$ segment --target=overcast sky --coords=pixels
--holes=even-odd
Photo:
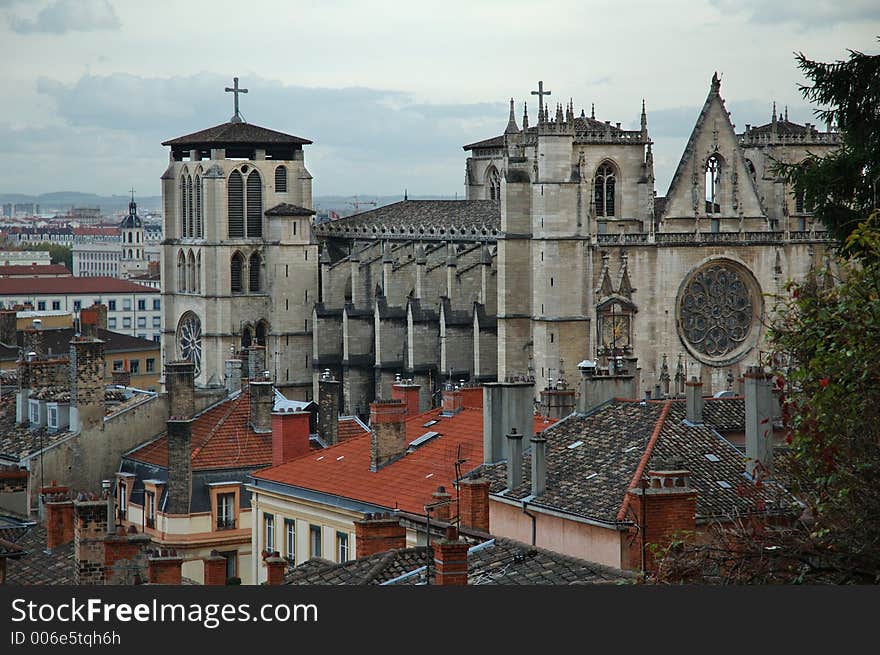
[[[716,70],[722,75],[722,92],[737,128],[769,121],[773,99],[795,120],[816,122],[796,87],[803,80],[793,58],[795,50],[824,61],[846,58],[846,48],[877,53],[880,30],[880,3],[875,0],[770,0],[705,0],[608,2],[549,0],[381,1],[311,0],[0,0],[0,80],[0,142],[7,164],[0,180],[0,192],[38,193],[61,190],[120,195],[134,185],[140,195],[158,195],[168,155],[161,141],[229,120],[233,98],[223,90],[235,74],[250,92],[241,98],[242,115],[249,122],[314,140],[306,149],[306,163],[314,177],[314,195],[339,194],[462,194],[464,174],[463,144],[502,133],[506,123],[509,97],[516,98],[518,121],[526,99],[534,121],[535,105],[529,94],[540,78],[552,92],[550,102],[573,100],[578,111],[595,103],[597,118],[636,127],[643,97],[654,147],[658,194],[664,194]]]

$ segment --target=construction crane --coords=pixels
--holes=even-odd
[[[370,205],[376,207],[378,202],[374,201],[360,201],[357,195],[355,195],[353,201],[346,201],[346,204],[350,205],[355,208],[355,213],[358,213],[361,205]]]

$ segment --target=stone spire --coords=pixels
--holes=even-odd
[[[642,100],[641,121],[641,129],[643,136],[647,136],[647,119],[646,114],[645,99]]]
[[[528,103],[524,102],[523,126],[523,131],[526,131],[528,129],[529,125],[528,117],[527,104]]]
[[[515,134],[519,132],[519,128],[517,125],[516,120],[514,114],[514,100],[511,96],[510,101],[509,120],[506,128],[504,134]]]
[[[564,122],[564,118],[562,104],[558,102],[557,106],[556,117],[556,122],[557,124],[561,124]]]
[[[595,120],[595,103],[591,103],[591,119]]]

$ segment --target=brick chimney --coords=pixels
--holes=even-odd
[[[534,383],[530,381],[505,382],[487,383],[483,385],[483,437],[484,463],[494,463],[507,459],[507,443],[506,436],[514,427],[524,438],[529,438],[533,435],[534,418]]]
[[[225,384],[228,396],[241,390],[242,384],[242,364],[241,360],[232,358],[225,361]]]
[[[643,487],[630,489],[628,493],[632,514],[641,527],[641,531],[632,542],[629,549],[629,558],[630,568],[641,569],[643,552],[646,571],[654,568],[651,544],[661,547],[667,546],[676,532],[695,530],[696,501],[697,491],[690,486],[690,472],[684,468],[682,461],[674,461],[661,464],[647,473],[646,478],[642,480]]]
[[[105,400],[104,395],[104,342],[96,339],[86,339],[74,337],[70,343],[70,430],[74,432],[90,429],[101,424],[103,420]]]
[[[98,585],[104,583],[104,539],[107,535],[107,502],[103,500],[74,501],[74,546],[75,554],[74,585]]]
[[[0,310],[0,343],[10,347],[17,347],[17,311],[13,310]]]
[[[442,414],[446,416],[451,416],[456,414],[462,410],[463,406],[463,395],[460,387],[452,385],[451,383],[446,383],[443,388],[442,393]]]
[[[438,521],[449,522],[451,517],[452,503],[451,495],[446,491],[445,487],[441,485],[432,495],[431,504],[434,509],[434,516]]]
[[[272,413],[274,405],[274,388],[271,380],[261,379],[253,379],[249,381],[250,399],[250,412],[249,423],[256,433],[268,433],[272,431]]]
[[[522,483],[523,477],[522,473],[523,461],[523,435],[518,432],[516,428],[512,428],[510,433],[506,435],[508,445],[507,472],[507,489],[515,489]]]
[[[311,413],[306,411],[284,411],[272,413],[272,465],[276,466],[292,460],[298,457],[308,454],[310,450],[310,423]]]
[[[215,549],[208,557],[204,558],[204,584],[214,586],[225,585],[227,580],[226,572],[227,562],[226,558],[220,555]]]
[[[367,513],[362,520],[355,521],[356,559],[393,549],[401,549],[406,547],[406,531],[398,519],[387,513],[371,514]]]
[[[272,586],[277,586],[282,584],[283,580],[288,564],[287,560],[279,556],[277,551],[272,556],[268,557],[264,560],[267,568],[267,579],[266,584]]]
[[[169,552],[161,550],[149,557],[147,577],[150,584],[167,585],[182,585],[182,568],[183,558],[179,556],[174,552]]]
[[[107,330],[107,306],[96,303],[91,306],[80,311],[80,333],[82,337],[89,338],[99,338],[99,330]]]
[[[464,408],[483,409],[483,389],[481,385],[470,384],[461,387],[462,397],[462,403]]]
[[[192,419],[168,419],[167,424],[168,464],[167,493],[166,508],[169,514],[189,514],[192,491]]]
[[[756,478],[759,472],[770,472],[773,468],[773,423],[778,413],[778,402],[773,395],[772,376],[764,371],[763,367],[750,365],[744,375],[745,404],[746,471],[751,478]]]
[[[401,401],[377,401],[370,404],[371,450],[371,470],[375,471],[404,455],[408,444],[405,427],[406,407]]]
[[[169,405],[169,416],[175,419],[189,419],[195,414],[195,389],[194,385],[195,373],[194,363],[187,361],[174,361],[165,364],[165,384]]]
[[[411,380],[403,380],[395,381],[392,385],[392,391],[391,395],[393,400],[399,400],[405,404],[406,408],[407,417],[411,417],[420,413],[420,406],[419,399],[420,385],[415,383]]]
[[[468,563],[468,554],[469,546],[467,542],[459,538],[458,531],[454,526],[449,526],[446,531],[445,538],[434,544],[435,584],[440,586],[467,585]]]
[[[74,540],[74,504],[72,500],[59,500],[45,502],[46,529],[47,533],[47,549],[50,550],[68,543]]]
[[[338,443],[338,423],[340,399],[340,382],[335,379],[329,370],[325,370],[318,383],[318,434],[328,446]]]
[[[147,550],[151,542],[149,535],[138,533],[135,527],[131,526],[128,533],[121,525],[116,533],[106,535],[103,542],[104,554],[104,585],[130,585],[143,583],[147,577]]]
[[[490,529],[489,512],[489,480],[484,478],[468,479],[459,480],[459,524],[464,528],[470,528],[488,533]]]
[[[691,424],[698,425],[703,424],[703,410],[704,400],[702,396],[702,382],[696,376],[692,376],[690,381],[685,382],[686,406],[686,418]]]
[[[247,362],[248,366],[246,374],[248,379],[256,379],[261,377],[266,369],[266,351],[265,347],[258,345],[252,345],[247,348]]]

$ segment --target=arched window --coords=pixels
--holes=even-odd
[[[187,232],[186,215],[186,171],[184,170],[181,175],[180,180],[180,236],[184,237],[188,236]]]
[[[133,251],[134,250],[130,249],[128,251],[128,259],[133,259]]]
[[[189,292],[195,293],[196,289],[195,272],[195,257],[193,251],[190,249],[187,259],[187,275],[188,279],[187,286]]]
[[[288,190],[287,186],[288,178],[286,166],[280,165],[275,170],[275,193],[287,193]]]
[[[194,236],[193,223],[193,184],[192,177],[188,175],[187,178],[187,232],[189,237]]]
[[[500,200],[500,189],[501,185],[500,180],[500,174],[495,166],[491,166],[487,169],[486,176],[486,184],[488,188],[489,199],[495,201]]]
[[[252,345],[253,341],[253,337],[252,330],[250,326],[245,326],[242,331],[241,344],[242,348],[246,348]]]
[[[231,291],[234,293],[239,293],[243,291],[243,282],[242,277],[244,265],[244,259],[240,252],[236,252],[233,256],[230,264],[231,280]]]
[[[127,232],[127,241],[128,243],[132,243],[132,234],[131,232]]]
[[[812,203],[805,197],[803,190],[795,191],[795,214],[807,214],[812,213],[813,209]],[[808,159],[800,164],[801,171],[806,171],[812,164]]]
[[[229,177],[227,189],[228,201],[228,235],[230,238],[239,237],[244,237],[244,193],[242,175],[237,171],[233,171]]]
[[[202,194],[201,177],[197,174],[195,178],[195,231],[194,236],[198,238],[203,237],[202,226],[203,223],[202,218]]]
[[[177,265],[177,291],[181,293],[186,293],[186,261],[184,253],[181,249],[178,254]]]
[[[756,169],[752,161],[748,159],[745,159],[746,168],[749,174],[753,181],[753,182],[757,183]]]
[[[267,346],[268,326],[266,321],[262,320],[257,323],[255,331],[255,337],[257,345],[263,346]]]
[[[720,213],[720,189],[721,159],[717,154],[713,154],[707,161],[705,171],[705,190],[706,212],[710,214]]]
[[[195,289],[196,293],[201,293],[201,283],[200,285],[201,277],[201,252],[199,251],[196,257]]]
[[[263,220],[262,211],[262,203],[261,180],[259,173],[254,169],[247,177],[247,192],[246,196],[247,218],[247,237],[251,238],[258,237],[262,237],[262,224]]]
[[[596,215],[602,217],[612,217],[616,215],[615,198],[615,189],[616,179],[613,166],[608,162],[603,162],[599,167],[596,174],[594,190]]]
[[[261,257],[257,252],[251,255],[249,262],[249,291],[253,292],[257,292],[261,290]]]

